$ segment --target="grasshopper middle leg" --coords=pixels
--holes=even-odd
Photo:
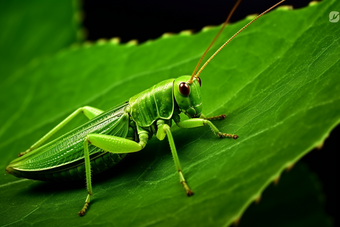
[[[159,140],[163,140],[167,135],[170,146],[170,147],[175,164],[175,166],[179,175],[180,181],[183,187],[186,192],[187,196],[191,196],[194,194],[193,192],[188,185],[184,177],[180,163],[175,145],[174,140],[172,136],[171,130],[169,125],[164,123],[164,121],[162,120],[158,120],[157,123],[158,128],[156,136]]]

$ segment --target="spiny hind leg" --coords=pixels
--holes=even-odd
[[[82,209],[78,214],[83,217],[89,205],[90,201],[90,196],[93,195],[91,179],[91,161],[89,155],[89,144],[90,144],[109,152],[118,154],[119,153],[130,153],[139,151],[146,146],[148,140],[148,136],[147,132],[141,132],[139,135],[140,142],[138,143],[134,141],[119,137],[100,134],[91,134],[87,135],[84,141],[84,154],[85,164],[86,180],[87,190],[88,194],[85,201],[85,204]]]
[[[236,139],[239,137],[235,134],[231,134],[220,132],[218,128],[210,121],[205,119],[199,118],[193,118],[195,119],[190,119],[182,121],[176,122],[177,125],[181,128],[193,128],[202,126],[207,125],[209,125],[215,135],[219,136],[221,138],[227,137],[235,139]]]
[[[80,113],[82,113],[90,120],[103,112],[104,111],[93,107],[88,106],[84,106],[84,107],[79,108],[71,114],[55,127],[40,139],[27,150],[24,152],[20,152],[18,155],[19,157],[24,155],[40,146],[55,133],[63,127],[69,122],[76,116]]]

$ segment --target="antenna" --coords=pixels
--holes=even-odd
[[[194,77],[202,61],[205,56],[217,39],[221,33],[222,32],[229,21],[234,12],[242,0],[238,0],[233,7],[228,16],[226,20],[223,24],[221,28],[210,44],[201,57],[195,68],[189,81],[189,84],[191,84]]]
[[[228,40],[209,58],[199,70],[197,74],[195,75],[193,74],[196,72],[196,68],[190,79],[187,83],[191,84],[195,76],[196,79],[197,78],[201,72],[206,66],[217,54],[219,52],[233,39],[242,31],[246,28],[256,20],[280,4],[286,0],[281,0],[281,1],[277,3],[259,15],[247,24],[237,32]],[[219,35],[225,26],[225,23],[217,35],[217,36]],[[235,7],[238,4],[239,0],[235,5],[233,9],[230,14],[232,14]],[[218,37],[215,37],[213,41],[209,47],[210,48],[213,43],[216,39]],[[199,62],[200,63],[202,59],[208,50],[207,50],[202,57]],[[229,15],[227,20],[228,22],[229,17]],[[198,68],[198,66],[195,67]]]

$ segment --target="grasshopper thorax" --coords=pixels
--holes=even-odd
[[[188,83],[190,76],[182,76],[174,80],[174,96],[175,100],[179,107],[181,112],[185,113],[188,117],[193,118],[200,117],[202,110],[201,92],[200,89],[201,85],[201,81],[199,77],[195,78],[192,83]]]

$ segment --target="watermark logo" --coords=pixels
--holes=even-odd
[[[340,16],[338,11],[331,11],[329,14],[329,20],[331,23],[335,23],[339,22]]]

